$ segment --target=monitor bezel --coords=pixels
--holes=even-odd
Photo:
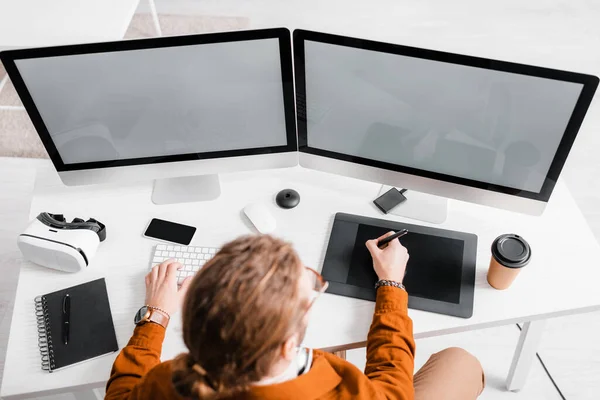
[[[139,165],[201,160],[291,152],[297,152],[297,142],[291,40],[290,31],[285,27],[268,29],[214,33],[133,40],[67,45],[39,48],[11,50],[0,52],[0,58],[35,127],[46,150],[57,171],[60,172]],[[14,61],[26,59],[127,51],[242,41],[262,40],[260,39],[278,39],[279,46],[287,145],[206,152],[147,157],[65,164],[58,151],[35,103]]]
[[[471,187],[539,201],[547,202],[555,186],[593,97],[599,82],[598,77],[591,75],[503,61],[419,48],[364,39],[298,29],[293,31],[294,67],[295,72],[298,143],[300,152],[382,169],[438,180],[454,184]],[[326,150],[308,146],[307,120],[300,116],[306,116],[306,102],[299,99],[306,99],[305,54],[304,45],[306,41],[315,42],[380,52],[487,69],[570,82],[582,84],[583,88],[568,123],[553,160],[539,192],[535,192],[419,169]]]

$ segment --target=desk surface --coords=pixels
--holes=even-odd
[[[37,295],[105,276],[119,345],[124,347],[133,330],[133,315],[144,300],[144,276],[148,270],[153,241],[142,237],[143,228],[153,216],[198,226],[192,245],[217,246],[240,235],[254,232],[250,223],[242,217],[242,208],[251,201],[264,201],[276,217],[278,225],[275,234],[292,242],[306,264],[320,270],[335,213],[340,211],[374,217],[382,217],[371,201],[378,194],[378,184],[297,168],[221,175],[222,195],[217,201],[163,206],[153,205],[150,200],[151,182],[145,182],[125,186],[111,185],[66,188],[61,184],[50,163],[46,161],[39,170],[30,215],[31,219],[42,211],[64,214],[68,217],[93,217],[107,224],[107,238],[86,271],[76,274],[68,274],[46,269],[27,263],[21,269],[11,327],[1,396],[31,396],[37,393],[49,393],[73,386],[83,388],[101,385],[107,378],[115,354],[50,374],[41,372],[32,299]],[[600,309],[600,291],[596,290],[600,274],[597,258],[600,249],[566,187],[560,182],[543,217],[532,217],[451,200],[448,221],[438,227],[474,233],[479,236],[474,315],[470,320],[413,310],[408,311],[414,322],[415,337],[419,338]],[[362,344],[366,339],[374,306],[371,302],[325,294],[315,304],[305,342],[308,346],[320,348]],[[525,237],[531,244],[534,257],[509,290],[497,291],[487,284],[486,275],[490,254],[489,247],[495,236],[507,232],[515,232]],[[183,350],[180,317],[176,315],[167,333],[162,359],[169,359]],[[292,210],[278,209],[273,199],[278,190],[288,187],[298,190],[302,197],[300,205]],[[415,222],[401,217],[389,216],[391,220]]]
[[[54,1],[32,0],[0,0],[0,49],[13,47],[18,48],[68,44],[75,43],[105,41],[122,39],[140,0],[58,0]]]

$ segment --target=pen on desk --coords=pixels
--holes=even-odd
[[[62,336],[64,344],[67,345],[69,340],[70,328],[70,307],[71,303],[69,294],[65,294],[63,299],[62,316]]]
[[[394,239],[399,238],[407,234],[409,230],[405,229],[402,229],[387,237],[381,240],[377,243],[378,248],[382,248]]]

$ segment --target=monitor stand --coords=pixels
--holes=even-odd
[[[190,202],[196,202],[213,200],[219,197],[220,193],[220,185],[219,178],[217,174],[210,175],[190,176],[162,179],[158,179],[154,181],[152,197],[152,203],[159,205],[172,204]]]
[[[388,214],[397,215],[427,222],[439,224],[444,222],[447,218],[448,202],[447,198],[409,190],[404,193],[407,200],[391,210]],[[382,185],[379,195],[383,194],[389,190],[391,186]]]

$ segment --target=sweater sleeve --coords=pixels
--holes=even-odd
[[[144,375],[154,367],[161,363],[160,359],[165,332],[165,328],[160,325],[153,323],[146,323],[135,328],[134,333],[127,345],[120,353],[117,357],[113,365],[110,377],[106,387],[105,400],[119,400],[132,399],[131,395],[134,388],[141,382]]]
[[[411,320],[408,316],[408,294],[404,290],[393,287],[384,286],[377,289],[376,306],[367,341],[367,361],[365,371],[366,375],[382,398],[390,398],[407,400],[414,398],[413,378],[415,347]]]

